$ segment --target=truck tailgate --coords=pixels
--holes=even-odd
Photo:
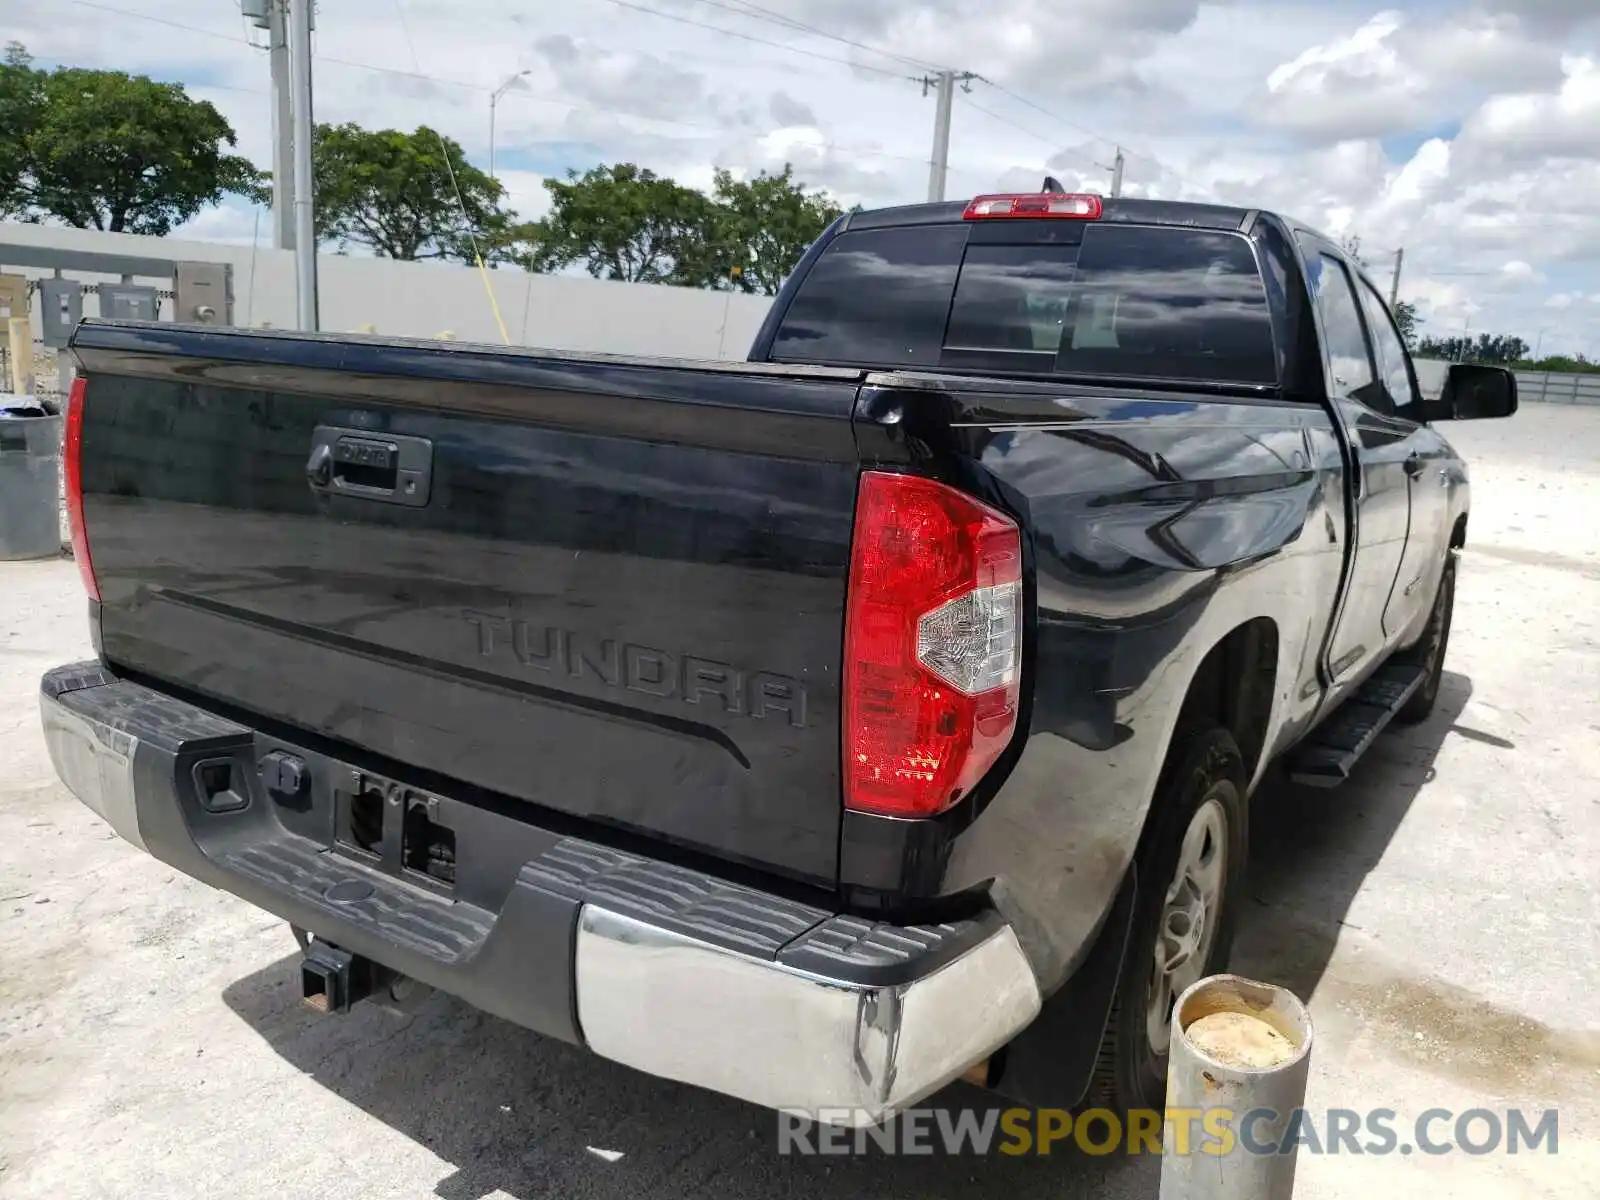
[[[86,382],[81,459],[86,533],[100,593],[101,650],[108,663],[397,764],[590,821],[633,829],[812,881],[834,881],[840,818],[838,694],[844,597],[858,465],[849,422],[857,385],[854,373],[562,357],[488,348],[90,323],[74,339]]]

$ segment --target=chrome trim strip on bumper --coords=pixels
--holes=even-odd
[[[148,850],[139,829],[133,775],[133,763],[139,740],[135,736],[75,713],[56,697],[40,696],[41,715],[47,750],[59,778],[84,805],[106,821],[120,837],[142,850]]]
[[[588,1046],[602,1056],[648,1073],[716,1090],[769,1108],[842,1111],[820,1117],[837,1124],[873,1124],[930,1094],[997,1050],[1035,1019],[1042,1002],[1035,978],[1013,930],[1005,925],[965,954],[922,978],[891,987],[847,984],[724,950],[588,904],[580,915],[576,959],[578,1021]]]

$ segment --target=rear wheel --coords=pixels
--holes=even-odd
[[[1396,723],[1410,725],[1417,724],[1427,719],[1436,704],[1441,685],[1453,614],[1453,605],[1458,551],[1450,550],[1447,555],[1427,627],[1418,643],[1397,657],[1398,661],[1412,663],[1425,669],[1427,673],[1423,683],[1394,717]]]
[[[1090,1092],[1093,1105],[1120,1111],[1164,1108],[1172,1008],[1179,994],[1194,982],[1223,968],[1231,947],[1236,903],[1246,850],[1243,760],[1231,735],[1220,727],[1181,735],[1170,752],[1137,860],[1138,897],[1129,946]]]

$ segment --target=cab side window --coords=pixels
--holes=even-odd
[[[1363,282],[1359,289],[1372,335],[1379,376],[1395,415],[1410,419],[1417,411],[1418,397],[1414,387],[1404,344],[1386,305],[1370,284]]]
[[[1322,317],[1333,379],[1332,386],[1336,394],[1371,405],[1376,373],[1363,325],[1357,298],[1350,279],[1341,263],[1327,255],[1318,255],[1312,262],[1312,283]]]

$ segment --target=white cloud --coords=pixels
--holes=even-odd
[[[1594,57],[1572,55],[1562,60],[1560,90],[1499,95],[1488,99],[1466,122],[1459,138],[1464,150],[1493,166],[1536,163],[1553,158],[1600,159],[1600,62]]]
[[[1386,11],[1375,16],[1350,35],[1334,43],[1310,47],[1293,60],[1277,67],[1267,76],[1265,120],[1270,124],[1321,137],[1342,138],[1369,136],[1404,126],[1414,113],[1425,91],[1425,82],[1405,68],[1390,40],[1405,24],[1402,14]]]
[[[343,0],[318,11],[318,119],[406,129],[425,123],[458,140],[479,165],[487,165],[490,91],[515,72],[528,72],[496,106],[496,167],[514,208],[531,218],[547,210],[543,178],[628,159],[694,186],[709,187],[716,166],[745,175],[791,163],[802,180],[869,207],[922,199],[934,104],[912,79],[939,63],[984,75],[954,107],[949,194],[1036,187],[1047,171],[1071,188],[1105,188],[1117,144],[1125,148],[1127,194],[1236,202],[1286,211],[1334,235],[1359,234],[1375,275],[1387,277],[1397,247],[1407,249],[1400,292],[1420,305],[1429,332],[1504,328],[1535,340],[1525,323],[1555,312],[1564,323],[1555,337],[1599,348],[1600,238],[1600,7],[1592,0],[1388,0],[1290,0],[762,0],[761,7],[884,53],[689,0],[646,0],[678,21],[594,0],[543,6],[480,0],[467,20],[446,0],[404,0],[402,25],[393,0]],[[5,26],[43,61],[135,70],[182,82],[223,110],[239,133],[239,150],[265,165],[270,157],[267,61],[233,10],[204,0],[114,0],[120,6],[185,28],[77,6],[70,0],[8,0]],[[197,217],[184,234],[249,242],[255,214],[236,202]],[[1582,297],[1561,310],[1542,307],[1550,296]]]
[[[526,219],[535,220],[548,214],[550,207],[550,196],[543,184],[547,176],[531,171],[497,169],[496,175],[506,193],[508,205]]]
[[[769,100],[769,112],[780,128],[790,128],[799,127],[814,128],[818,125],[816,115],[809,106],[789,96],[781,90],[773,93]]]
[[[667,118],[699,116],[705,92],[705,75],[678,67],[650,54],[609,49],[588,39],[575,39],[562,33],[539,37],[535,44],[545,70],[534,74],[543,81],[535,86],[538,92],[556,96],[566,96],[618,112]]]
[[[1261,99],[1263,123],[1316,141],[1393,135],[1440,122],[1467,97],[1507,87],[1533,86],[1550,78],[1560,57],[1556,45],[1533,39],[1517,18],[1497,15],[1468,15],[1446,25],[1424,24],[1399,10],[1380,12],[1347,36],[1308,49],[1269,72]]]

